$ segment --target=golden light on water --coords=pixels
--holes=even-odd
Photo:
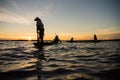
[[[33,36],[29,36],[28,39],[30,42],[33,38]]]

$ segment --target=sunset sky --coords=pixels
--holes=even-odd
[[[64,40],[69,39],[72,37],[75,39],[83,40],[84,39],[92,39],[94,33],[96,33],[97,34],[99,39],[112,39],[116,38],[120,39],[120,0],[0,0],[0,39],[28,39],[26,40],[36,39],[36,24],[34,20],[35,17],[40,17],[44,25],[45,29],[45,38],[46,40],[50,39],[51,40],[54,38],[55,34],[58,34],[60,38],[60,39]]]

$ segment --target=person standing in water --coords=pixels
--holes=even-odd
[[[44,32],[44,26],[40,18],[38,17],[37,17],[33,20],[36,21],[37,33],[37,42],[43,44]]]

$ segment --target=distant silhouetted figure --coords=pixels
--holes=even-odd
[[[43,44],[44,32],[44,26],[40,18],[38,17],[37,17],[33,20],[36,21],[37,33],[37,42]]]
[[[70,41],[73,42],[73,36]]]
[[[94,34],[94,38],[93,42],[97,43],[102,41],[100,40],[98,40],[96,34]]]
[[[94,36],[94,41],[97,41],[97,37],[95,33]]]
[[[60,42],[61,44],[61,41],[58,36],[59,35],[56,35],[53,41],[53,43],[59,43]]]

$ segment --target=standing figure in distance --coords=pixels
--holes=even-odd
[[[94,36],[94,41],[97,41],[97,37],[95,33]]]
[[[36,21],[37,33],[37,42],[43,44],[44,32],[44,26],[40,18],[38,17],[37,17],[33,20]]]

